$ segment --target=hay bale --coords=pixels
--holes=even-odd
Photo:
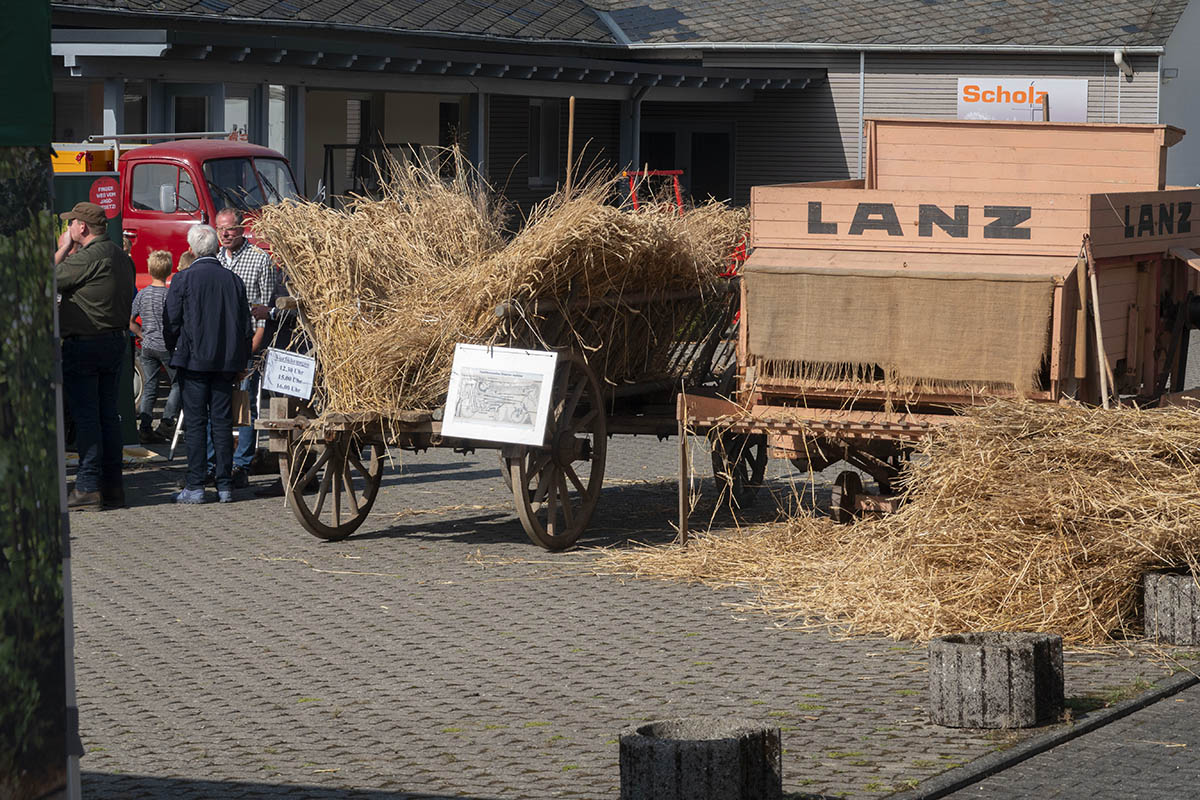
[[[1155,568],[1188,566],[1195,573],[1200,532],[1200,408],[1100,410],[1079,406],[1001,401],[965,412],[965,418],[928,439],[902,480],[907,502],[897,514],[841,527],[809,514],[737,535],[706,534],[684,547],[615,551],[600,563],[601,571],[701,581],[711,585],[753,585],[760,591],[752,606],[771,612],[836,625],[850,632],[923,639],[964,630],[1058,632],[1066,643],[1099,643],[1123,633],[1136,618],[1141,574]]]
[[[745,213],[713,203],[679,214],[673,205],[646,203],[638,212],[614,199],[615,181],[596,175],[581,180],[569,194],[561,190],[536,206],[515,235],[509,233],[506,206],[454,149],[437,159],[417,164],[388,163],[380,199],[357,198],[344,210],[311,203],[289,203],[265,207],[254,229],[265,239],[288,276],[290,288],[311,322],[320,368],[317,403],[326,412],[373,412],[390,414],[442,405],[455,343],[512,343],[527,347],[568,346],[588,354],[589,363],[610,383],[637,381],[663,368],[688,305],[653,297],[682,289],[712,292],[734,246],[748,227]],[[524,311],[513,323],[501,320],[492,312],[499,303],[511,300]],[[569,325],[553,331],[547,317],[569,313]],[[649,293],[650,301],[633,306],[619,298]],[[602,298],[618,298],[582,312],[575,306]]]

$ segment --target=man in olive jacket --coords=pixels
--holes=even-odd
[[[247,365],[253,329],[243,281],[234,273],[223,266],[215,256],[220,246],[216,231],[210,225],[194,225],[187,233],[188,244],[197,257],[186,271],[175,274],[165,300],[163,316],[163,336],[171,356],[170,363],[179,376],[185,421],[188,468],[185,486],[175,500],[180,503],[205,503],[204,489],[207,467],[206,436],[210,423],[215,457],[215,478],[220,502],[232,502],[233,479],[232,390]]]
[[[122,440],[118,407],[118,391],[123,359],[127,353],[127,325],[135,289],[134,266],[120,246],[107,237],[107,217],[99,205],[82,201],[60,216],[69,223],[60,238],[54,258],[57,287],[62,299],[59,307],[64,397],[75,425],[75,437],[79,461],[75,485],[67,498],[70,510],[92,510],[125,504],[122,474]]]

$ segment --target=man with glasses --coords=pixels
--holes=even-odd
[[[244,215],[240,210],[227,207],[218,212],[214,219],[220,247],[217,257],[221,264],[241,278],[250,307],[269,305],[273,300],[276,289],[275,271],[269,254],[245,239]],[[256,320],[254,334],[251,344],[249,371],[241,386],[249,395],[251,402],[251,425],[238,428],[238,443],[233,460],[233,488],[245,488],[248,484],[248,471],[255,453],[254,421],[257,417],[257,394],[259,375],[253,363],[257,355],[267,345],[265,320]]]

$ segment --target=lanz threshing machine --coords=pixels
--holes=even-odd
[[[1167,150],[1184,132],[1171,126],[901,119],[867,120],[866,180],[762,186],[752,190],[751,256],[743,267],[737,391],[731,397],[682,395],[676,409],[681,428],[708,433],[729,457],[729,475],[748,483],[760,482],[768,455],[789,458],[802,470],[820,471],[842,460],[874,478],[880,494],[865,494],[857,471],[845,470],[835,480],[832,514],[843,521],[860,512],[894,508],[891,488],[918,439],[955,418],[955,409],[997,397],[1021,396],[1046,403],[1068,398],[1106,406],[1124,396],[1142,404],[1162,403],[1182,386],[1200,255],[1200,189],[1165,186]],[[680,487],[681,535],[686,536],[688,461],[683,457]]]

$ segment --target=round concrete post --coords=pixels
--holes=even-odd
[[[1150,572],[1143,576],[1144,624],[1147,636],[1167,643],[1179,645],[1200,645],[1200,589],[1195,576],[1189,573],[1169,572]]]
[[[776,800],[782,797],[782,776],[780,730],[744,720],[715,718],[686,718],[654,722],[627,729],[620,735],[620,799],[625,800]]]
[[[929,708],[932,722],[949,727],[1002,728],[1030,727],[1057,718],[1063,710],[1064,692],[1061,637],[1051,634],[985,632],[949,635],[933,639],[929,645]]]

